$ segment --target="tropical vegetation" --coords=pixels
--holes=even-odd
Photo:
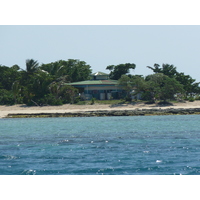
[[[17,65],[9,67],[8,66],[0,65],[0,105],[26,104],[30,106],[35,105],[39,106],[44,105],[60,105],[68,103],[79,103],[79,90],[65,83],[88,80],[92,72],[91,66],[84,61],[82,61],[75,59],[61,60],[45,64],[39,64],[35,59],[27,59],[25,63],[25,69]],[[188,75],[178,72],[176,68],[172,65],[166,64],[161,65],[156,64],[152,67],[148,66],[146,67],[154,72],[146,77],[142,75],[131,75],[130,70],[135,70],[136,66],[134,63],[124,63],[126,64],[112,65],[107,66],[106,69],[110,71],[109,75],[110,79],[118,80],[118,83],[123,87],[126,92],[126,100],[130,101],[140,93],[141,99],[149,102],[162,101],[166,101],[176,99],[180,100],[184,99],[192,101],[200,94],[200,90],[199,83],[194,79]],[[97,102],[93,100],[92,103]]]

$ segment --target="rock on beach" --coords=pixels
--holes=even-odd
[[[95,116],[99,117],[106,116],[135,116],[158,115],[177,115],[196,114],[200,114],[200,101],[193,102],[179,103],[175,103],[172,105],[168,106],[163,106],[155,104],[151,104],[137,103],[133,104],[113,105],[104,104],[84,105],[79,105],[67,104],[60,106],[31,106],[31,107],[24,105],[0,106],[0,118],[35,117],[88,117]]]

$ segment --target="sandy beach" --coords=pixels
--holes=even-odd
[[[93,111],[104,110],[108,111],[115,110],[125,110],[146,109],[167,109],[171,108],[175,109],[182,108],[200,108],[200,101],[193,101],[195,102],[175,103],[173,105],[167,106],[163,105],[165,106],[154,104],[148,104],[140,103],[126,104],[108,105],[104,104],[104,105],[100,104],[88,105],[77,105],[67,104],[60,106],[41,106],[43,107],[35,106],[31,106],[31,107],[24,105],[3,106],[0,106],[0,118],[4,118],[5,117],[9,114],[19,114],[24,113],[28,114],[51,113],[57,113],[76,112]]]

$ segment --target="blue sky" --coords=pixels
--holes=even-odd
[[[115,65],[123,63],[136,63],[136,70],[131,72],[133,74],[141,74],[145,76],[153,72],[145,66],[153,66],[155,62],[161,65],[164,63],[172,64],[177,67],[177,71],[186,73],[200,82],[200,59],[199,55],[200,49],[200,26],[196,26],[188,25],[184,26],[142,25],[101,25],[77,25],[73,26],[69,25],[58,26],[0,26],[0,44],[1,48],[0,61],[1,65],[11,66],[17,63],[20,67],[25,68],[25,60],[33,58],[40,63],[47,63],[59,60],[78,59],[84,61],[91,66],[93,72],[99,71],[110,72],[105,68],[109,65]]]

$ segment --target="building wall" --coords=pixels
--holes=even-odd
[[[82,99],[89,100],[93,98],[100,100],[118,99],[122,98],[124,94],[122,89],[116,86],[88,86],[90,87],[85,87],[84,91],[85,92],[81,94]]]

